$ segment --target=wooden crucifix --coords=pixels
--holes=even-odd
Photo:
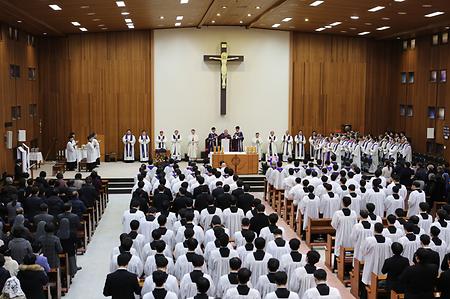
[[[234,55],[229,55],[228,50],[227,43],[222,41],[221,46],[221,55],[204,55],[204,61],[206,62],[215,61],[219,61],[221,65],[221,90],[220,111],[221,115],[226,115],[226,98],[228,81],[227,80],[227,72],[228,74],[227,63],[233,61],[244,62],[244,56]]]

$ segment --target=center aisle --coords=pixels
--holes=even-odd
[[[112,249],[119,244],[119,236],[122,229],[121,221],[123,212],[128,208],[129,202],[129,195],[110,195],[108,204],[104,214],[84,255],[78,257],[78,265],[83,268],[76,276],[71,286],[68,294],[63,298],[70,299],[95,299],[104,298],[102,293],[106,276],[109,272],[110,260],[110,254]]]

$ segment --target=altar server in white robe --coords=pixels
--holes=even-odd
[[[267,274],[267,262],[272,256],[264,251],[265,246],[266,242],[263,238],[257,237],[254,242],[256,251],[248,254],[246,258],[244,263],[244,267],[249,269],[252,273],[251,278],[251,284],[256,287],[259,276]]]
[[[164,255],[164,252],[166,248],[166,243],[162,240],[161,240],[154,242],[154,247],[156,251],[155,255],[152,255],[148,256],[145,262],[144,267],[144,272],[146,276],[148,276],[152,274],[157,268],[156,263],[156,259],[159,257],[166,257],[168,261],[168,267],[167,265],[168,273],[173,274],[174,274],[174,264],[173,259]]]
[[[162,256],[158,256],[155,260],[156,260],[156,265],[157,269],[156,272],[160,271],[167,275],[167,277],[166,281],[164,285],[165,289],[174,293],[178,296],[179,292],[179,288],[177,279],[172,275],[167,273],[168,260],[166,257]],[[147,277],[146,276],[143,287],[141,291],[141,295],[143,296],[148,293],[153,291],[154,290],[156,286],[153,280],[153,274]]]
[[[280,260],[283,255],[289,253],[290,251],[289,245],[287,241],[283,239],[283,234],[281,229],[276,227],[273,231],[273,233],[274,239],[268,242],[266,248],[266,252],[272,255],[272,257],[277,259]]]
[[[299,299],[299,297],[296,293],[292,292],[290,292],[287,288],[287,282],[288,276],[285,272],[281,271],[278,271],[275,275],[276,288],[275,291],[268,293],[265,297],[265,299],[275,299],[280,298],[295,299]]]
[[[387,218],[388,226],[384,228],[383,232],[383,236],[390,238],[393,242],[398,242],[399,239],[405,235],[403,229],[400,228],[395,226],[396,222],[397,219],[395,215],[391,214],[387,216]]]
[[[274,131],[270,131],[270,133],[267,140],[268,140],[267,150],[266,155],[266,160],[268,161],[272,160],[273,162],[274,158],[276,163],[277,159],[277,155],[278,153],[277,146],[277,138]]]
[[[314,159],[316,154],[315,143],[316,137],[317,139],[317,135],[316,131],[312,131],[312,135],[308,139],[310,147],[309,146],[310,154],[310,159]]]
[[[187,299],[213,299],[216,298],[212,296],[208,296],[208,292],[209,292],[211,286],[210,282],[207,278],[201,277],[200,277],[196,283],[197,291],[198,291],[196,295]]]
[[[161,271],[155,271],[152,276],[152,279],[155,286],[153,290],[147,293],[143,296],[143,299],[176,299],[178,298],[177,293],[175,293],[169,290],[166,286],[167,281],[168,277],[167,274]]]
[[[171,143],[172,141],[171,154],[172,158],[177,161],[180,161],[181,159],[182,154],[181,153],[181,142],[182,140],[181,135],[180,135],[178,130],[175,130],[173,134],[172,133]]]
[[[423,202],[419,204],[420,213],[417,215],[419,218],[419,222],[418,226],[422,228],[425,232],[425,233],[429,235],[430,233],[430,229],[433,222],[432,214],[431,216],[428,212],[429,211],[429,207],[428,203],[424,202]]]
[[[131,257],[128,263],[127,268],[128,271],[135,274],[139,277],[143,274],[143,264],[139,257],[136,255],[132,255],[131,252],[133,242],[131,238],[129,237],[124,237],[121,241],[121,250],[122,250],[120,254],[127,254],[131,256]],[[118,268],[118,264],[117,259],[118,255],[114,255],[111,261],[110,268],[110,272],[115,272]]]
[[[404,225],[406,234],[397,241],[402,245],[404,249],[401,255],[409,259],[411,265],[412,265],[414,260],[413,259],[415,253],[420,246],[421,245],[419,237],[414,234],[414,224],[413,224],[409,222]]]
[[[243,268],[238,271],[238,279],[239,283],[237,287],[229,289],[226,293],[223,299],[262,299],[259,291],[253,288],[249,287],[249,283],[250,277],[253,277],[254,273],[250,270],[246,268]]]
[[[437,216],[431,227],[435,227],[439,228],[441,232],[440,234],[440,238],[446,242],[448,244],[450,244],[450,223],[445,219],[448,219],[448,215],[446,211],[442,209],[439,209],[436,213]]]
[[[213,298],[215,294],[215,285],[211,276],[203,272],[203,270],[205,263],[204,257],[200,255],[196,255],[192,258],[193,270],[188,273],[184,275],[180,282],[180,294],[182,299],[190,298],[195,296],[197,292],[196,282],[202,277],[208,280],[210,284],[207,294]]]
[[[386,259],[392,256],[391,246],[392,240],[382,235],[384,227],[382,223],[376,223],[374,226],[374,236],[366,238],[362,251],[365,257],[365,261],[363,269],[362,282],[366,285],[371,285],[371,277],[372,273],[377,275],[381,274],[381,270]]]
[[[250,231],[243,232],[243,233],[246,243],[236,248],[238,255],[242,262],[242,264],[245,264],[246,259],[250,253],[251,253],[255,252],[256,248],[255,247],[254,242],[256,235],[254,232],[249,230]]]
[[[448,246],[446,242],[439,237],[440,233],[441,232],[439,228],[433,225],[430,229],[430,233],[431,241],[430,245],[431,249],[437,252],[439,252],[438,253],[440,257],[440,261],[439,265],[441,265],[443,260],[445,256],[448,252]]]
[[[76,169],[77,163],[77,142],[74,135],[70,135],[66,147],[66,152],[67,168],[70,172]]]
[[[367,203],[372,203],[375,205],[375,209],[374,213],[378,216],[380,217],[384,217],[385,205],[384,207],[386,195],[385,194],[384,189],[381,188],[379,179],[374,179],[372,189],[369,190],[366,199]]]
[[[194,270],[194,267],[192,263],[193,259],[193,257],[198,254],[196,254],[196,250],[199,244],[198,241],[192,238],[187,240],[186,241],[188,248],[188,252],[187,250],[186,254],[182,255],[176,260],[175,265],[175,271],[174,275],[179,281],[183,278],[185,274],[189,273]],[[207,273],[207,269],[205,263],[202,268],[203,273]]]
[[[367,237],[372,236],[373,234],[373,224],[369,221],[368,216],[368,210],[361,210],[360,213],[360,222],[359,222],[353,226],[352,231],[350,238],[352,242],[354,250],[354,258],[360,261],[364,261],[364,256],[362,253],[362,248]]]
[[[95,149],[96,157],[96,165],[100,165],[100,159],[101,155],[100,148],[100,140],[98,140],[97,134],[94,132],[92,133],[93,139],[92,141]]]
[[[407,216],[409,217],[418,214],[420,210],[419,208],[419,204],[426,201],[426,196],[424,191],[420,189],[420,183],[418,182],[414,182],[411,188],[413,191],[409,194],[408,203],[408,209]]]
[[[292,158],[293,144],[293,138],[289,133],[289,131],[286,131],[282,138],[282,145],[283,153],[282,158],[284,162],[287,162],[288,158]]]
[[[145,221],[145,214],[141,211],[139,210],[140,202],[136,200],[132,200],[130,209],[126,210],[123,214],[122,220],[123,230],[124,233],[128,233],[131,231],[130,226],[131,221],[133,220],[137,220],[140,222]]]
[[[95,167],[96,163],[96,155],[95,148],[93,144],[93,136],[90,135],[88,138],[88,141],[86,145],[85,145],[87,157],[86,156],[86,160],[88,171],[92,171]]]
[[[197,134],[195,129],[191,129],[191,132],[189,136],[188,137],[188,154],[187,152],[190,161],[193,161],[197,159],[198,152],[199,138]]]
[[[357,216],[355,212],[349,208],[351,204],[351,197],[345,196],[342,200],[343,209],[336,211],[332,217],[331,225],[336,231],[335,247],[334,252],[335,256],[340,257],[340,247],[352,247],[352,243],[350,237],[352,230],[353,226],[357,223]]]
[[[407,140],[407,138],[405,137],[403,137],[403,143],[401,149],[401,154],[405,161],[411,163],[412,161],[412,150],[411,146]]]
[[[297,135],[296,135],[294,139],[295,143],[295,159],[299,159],[303,160],[305,157],[305,150],[306,138],[303,134],[302,130],[301,129]]]
[[[239,283],[238,278],[238,272],[242,265],[242,262],[240,258],[236,257],[230,259],[229,263],[230,267],[230,272],[221,276],[216,286],[216,297],[219,298],[223,298],[229,289],[237,287],[238,283]]]
[[[352,150],[353,164],[354,164],[360,168],[361,168],[361,147],[359,143],[357,142],[356,142],[353,147]]]
[[[309,187],[308,185],[308,191],[309,193],[303,197],[298,206],[299,211],[302,213],[303,217],[303,228],[305,231],[308,225],[309,219],[309,218],[314,219],[319,219],[320,200],[314,193],[314,187],[310,185]]]
[[[314,274],[315,281],[316,287],[307,290],[302,298],[303,299],[342,299],[341,295],[338,289],[328,286],[326,282],[327,276],[326,272],[322,269],[318,269]]]
[[[372,162],[369,168],[369,173],[373,173],[378,169],[379,165],[379,145],[377,141],[375,140],[371,145],[369,149],[369,153],[371,157],[372,161]]]
[[[342,145],[339,140],[335,138],[332,142],[331,147],[332,155],[333,153],[336,158],[335,162],[340,168],[342,164]]]
[[[332,192],[332,185],[327,183],[326,182],[323,186],[325,187],[326,191],[326,193],[321,196],[320,199],[320,209],[319,207],[320,214],[322,214],[324,218],[329,218],[333,217],[334,213],[340,209],[341,205],[341,203],[339,195]]]
[[[140,135],[138,141],[140,145],[139,147],[140,149],[140,160],[141,162],[145,162],[149,161],[149,148],[150,138],[145,130],[143,130]]]
[[[260,161],[262,158],[262,143],[263,145],[262,139],[259,132],[257,132],[256,134],[255,132],[255,137],[252,138],[252,147],[253,145],[256,149],[256,153],[257,153]]]
[[[228,249],[229,239],[229,235],[224,234],[219,237],[220,248],[214,249],[211,253],[208,262],[208,269],[211,274],[213,281],[216,286],[221,276],[226,274],[230,272],[229,263],[230,259],[234,257],[238,257],[237,252],[233,249]]]
[[[157,136],[155,142],[155,149],[158,150],[167,149],[166,142],[167,144],[167,139],[165,135],[164,136],[164,131],[161,130]]]
[[[268,273],[265,275],[261,275],[258,279],[257,286],[256,284],[256,289],[260,292],[261,296],[261,298],[265,298],[267,294],[276,290],[275,274],[278,270],[280,265],[279,260],[275,258],[270,258],[267,264]]]
[[[400,209],[398,208],[404,209],[404,198],[399,195],[399,190],[400,190],[399,186],[394,186],[392,189],[392,194],[386,197],[385,196],[384,206],[386,211],[386,215],[390,215],[391,214],[395,215],[395,210]]]
[[[286,272],[289,278],[292,276],[294,271],[305,264],[303,256],[299,251],[301,242],[298,238],[294,238],[289,241],[290,252],[283,255],[280,260],[280,269]]]
[[[132,162],[135,160],[134,149],[134,144],[136,143],[136,139],[134,135],[132,133],[130,129],[129,128],[124,136],[123,135],[122,141],[124,145],[124,161],[127,162]]]
[[[293,292],[297,293],[300,298],[303,298],[304,293],[309,289],[315,287],[316,285],[314,278],[314,273],[317,269],[316,265],[320,259],[320,255],[316,250],[311,250],[307,253],[306,262],[304,267],[297,268],[294,272],[293,276],[289,278],[289,284],[288,288]]]
[[[230,238],[234,239],[235,234],[236,232],[241,230],[241,224],[242,220],[245,216],[245,215],[242,209],[241,209],[236,206],[237,202],[235,197],[230,198],[230,207],[224,210],[223,213],[222,217],[224,226],[228,229],[230,234]]]

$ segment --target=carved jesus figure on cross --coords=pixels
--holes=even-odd
[[[220,57],[221,58],[212,56],[213,57],[209,57],[209,59],[214,60],[219,60],[221,64],[221,75],[222,81],[221,79],[222,84],[221,85],[222,89],[225,89],[227,85],[227,62],[230,61],[235,60],[239,60],[239,57],[233,56],[234,57],[229,57],[228,54],[228,52],[222,52],[220,56]]]

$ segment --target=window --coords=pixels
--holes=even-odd
[[[407,83],[407,74],[406,72],[402,72],[401,75],[401,83]]]
[[[446,70],[441,70],[440,73],[440,82],[442,83],[446,83],[447,81],[447,74]]]
[[[410,47],[411,49],[415,49],[416,44],[416,40],[414,39],[413,38],[410,42]]]
[[[435,107],[428,107],[428,118],[431,119],[435,119],[436,117],[436,111]]]
[[[447,44],[448,42],[448,32],[444,32],[441,37],[442,39],[442,44]]]
[[[28,80],[36,80],[36,68],[30,67],[28,69]]]
[[[437,72],[436,70],[432,70],[431,72],[430,70],[430,82],[434,82],[433,83],[437,82]]]
[[[412,105],[408,105],[407,107],[406,105],[406,116],[408,117],[412,117],[413,115],[413,107]]]
[[[409,77],[408,83],[409,83],[411,84],[415,82],[415,77],[414,72],[410,72],[408,73]]]
[[[405,116],[406,114],[406,106],[404,105],[400,105],[400,116]]]
[[[438,119],[441,120],[445,120],[445,108],[443,107],[439,107],[438,110]]]
[[[30,104],[29,107],[29,115],[32,117],[36,117],[37,115],[37,104]]]

